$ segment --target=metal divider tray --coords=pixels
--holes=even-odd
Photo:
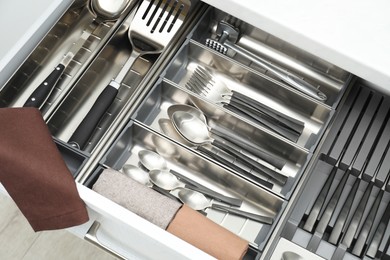
[[[84,31],[91,30],[91,34],[84,43],[66,68],[51,94],[41,108],[42,113],[45,119],[48,118],[51,112],[72,87],[78,78],[95,58],[98,53],[118,27],[134,5],[135,1],[132,2],[124,12],[117,20],[113,21],[96,22],[87,1],[76,1],[73,5],[69,7],[59,20],[35,48],[26,60],[4,86],[0,87],[0,107],[19,107],[23,105],[31,94],[46,78],[60,62],[73,45],[77,43]]]
[[[88,195],[93,193],[90,188],[105,166],[120,170],[126,164],[138,164],[137,152],[143,149],[149,149],[157,152],[167,160],[170,167],[184,176],[216,191],[244,200],[241,209],[274,217],[274,224],[268,225],[209,209],[205,211],[207,217],[249,241],[255,251],[255,258],[261,258],[269,242],[273,233],[289,229],[279,224],[285,220],[281,217],[289,203],[295,203],[291,198],[313,158],[352,77],[349,73],[248,24],[242,22],[210,6],[206,12],[196,14],[175,41],[174,48],[159,56],[150,55],[140,58],[125,79],[115,100],[103,117],[84,151],[75,150],[67,142],[102,90],[120,69],[131,53],[131,45],[127,37],[127,32],[131,19],[128,12],[115,22],[107,22],[99,25],[69,66],[51,96],[42,108],[43,115],[70,169]],[[200,109],[206,117],[210,129],[224,129],[286,163],[279,169],[263,161],[258,162],[267,168],[275,171],[287,178],[282,185],[263,175],[254,177],[235,168],[237,160],[233,160],[233,167],[215,159],[215,155],[228,153],[221,150],[211,154],[202,153],[199,147],[180,136],[168,118],[167,108],[175,104],[191,105]],[[7,84],[0,89],[0,106],[21,106],[37,85],[48,75],[93,18],[86,6],[79,6],[75,3],[45,37]],[[187,88],[186,84],[198,65],[205,67],[222,82],[230,87],[303,124],[302,132],[296,140],[291,140],[266,126],[253,121]],[[231,22],[239,29],[242,36],[237,44],[266,59],[288,71],[297,74],[326,94],[328,98],[325,102],[319,101],[295,89],[265,70],[237,55],[228,57],[204,45],[206,38],[218,39],[218,25],[221,19]],[[99,215],[99,202],[93,202],[93,215]]]
[[[154,131],[141,123],[130,121],[119,137],[102,159],[98,168],[88,179],[84,184],[91,188],[93,184],[98,178],[103,168],[108,167],[121,171],[123,166],[127,164],[138,166],[142,169],[138,153],[143,150],[148,150],[159,153],[167,162],[169,168],[174,172],[179,173],[179,177],[182,181],[188,179],[192,180],[203,186],[227,196],[244,200],[240,209],[250,212],[274,218],[274,222],[272,225],[260,223],[253,220],[212,209],[208,209],[204,210],[207,217],[250,242],[252,249],[259,250],[263,248],[275,225],[284,207],[286,202],[281,198],[251,182],[246,180],[207,160],[195,153],[179,145],[173,141]],[[177,195],[177,190],[173,189],[169,194]]]

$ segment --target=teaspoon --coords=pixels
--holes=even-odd
[[[260,222],[267,224],[273,224],[273,218],[260,215],[240,210],[235,208],[227,207],[222,205],[216,204],[211,203],[203,194],[190,189],[181,188],[178,193],[178,198],[184,203],[195,210],[203,210],[207,208],[211,208],[222,211],[226,212]]]
[[[190,188],[197,191],[207,195],[219,201],[227,203],[233,206],[241,206],[242,200],[237,198],[229,197],[209,189],[187,178],[186,178],[191,185],[186,184],[182,182],[171,172],[175,172],[169,169],[166,162],[164,158],[157,153],[149,150],[141,150],[138,154],[141,163],[145,168],[149,170],[149,177],[152,182],[157,186],[163,189],[168,190],[172,190],[179,187],[186,188]]]

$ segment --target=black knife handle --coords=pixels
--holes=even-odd
[[[284,114],[261,103],[249,97],[238,92],[233,90],[232,93],[231,100],[239,100],[247,104],[247,106],[251,107],[273,118],[278,121],[281,125],[282,124],[300,134],[303,132],[304,126],[304,122],[301,121]]]
[[[99,122],[109,107],[115,99],[118,92],[118,89],[110,85],[108,85],[99,96],[83,120],[79,125],[71,137],[68,143],[80,149],[83,149]]]
[[[57,83],[63,73],[65,66],[62,64],[58,64],[57,66],[50,74],[33,92],[27,100],[24,105],[24,107],[31,107],[40,108],[41,106],[47,99]]]

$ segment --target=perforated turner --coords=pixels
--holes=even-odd
[[[174,36],[181,27],[189,11],[191,4],[189,0],[151,0],[153,1],[144,0],[140,5],[131,23],[128,33],[129,38],[132,45],[132,51],[131,55],[115,78],[108,85],[99,96],[88,113],[69,140],[69,143],[80,149],[83,149],[94,130],[110,105],[114,101],[123,80],[133,65],[136,59],[141,56],[147,54],[157,54],[162,52],[168,45]]]

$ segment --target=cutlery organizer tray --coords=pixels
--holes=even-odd
[[[243,201],[240,209],[250,212],[274,218],[276,220],[285,206],[285,201],[279,197],[264,189],[231,173],[222,167],[214,164],[191,151],[177,144],[171,140],[137,122],[130,121],[117,139],[102,159],[97,168],[84,184],[91,188],[98,178],[103,168],[111,168],[123,172],[123,166],[128,164],[136,166],[147,172],[140,162],[139,152],[146,150],[156,152],[165,159],[171,172],[178,176],[181,181],[191,180],[202,186],[229,197],[241,199]],[[276,223],[276,221],[271,225],[258,222],[242,217],[212,209],[205,209],[204,214],[210,219],[250,242],[255,250],[263,248],[265,243]],[[177,199],[178,188],[171,191],[165,191],[161,193]],[[162,189],[156,188],[161,191]]]
[[[192,2],[193,12],[165,51],[159,55],[146,55],[139,57],[124,79],[115,98],[95,128],[85,147],[78,149],[67,143],[104,89],[122,68],[132,51],[128,33],[138,1],[131,1],[127,9],[117,20],[98,23],[90,36],[68,66],[49,97],[41,108],[42,114],[75,180],[90,190],[103,170],[109,168],[121,171],[125,164],[140,166],[138,151],[149,150],[159,153],[182,181],[194,182],[224,195],[243,200],[240,209],[274,218],[272,225],[265,224],[212,209],[201,211],[211,220],[249,241],[252,248],[245,259],[269,259],[279,240],[288,240],[306,249],[313,234],[303,230],[309,209],[325,182],[331,168],[337,166],[339,170],[332,185],[332,191],[340,180],[340,172],[348,169],[351,159],[356,162],[350,170],[352,175],[346,182],[347,191],[353,184],[352,180],[363,166],[352,154],[358,150],[370,154],[370,148],[362,149],[358,138],[347,137],[351,129],[359,128],[340,119],[354,114],[348,104],[359,107],[355,101],[347,101],[357,90],[352,74],[334,65],[223,12],[198,1]],[[0,91],[0,107],[20,107],[59,62],[94,20],[87,2],[82,6],[79,1],[69,8]],[[326,100],[318,100],[252,60],[230,49],[225,54],[208,46],[210,40],[222,42],[226,23],[238,33],[239,37],[233,45],[243,48],[257,58],[267,60],[285,74],[296,76],[327,96]],[[311,252],[327,259],[334,259],[328,254],[337,251],[348,259],[357,258],[348,250],[330,244],[324,239],[319,239],[317,249]],[[377,115],[386,102],[375,92],[363,86],[358,93],[366,93],[366,104],[361,109],[374,106],[375,100],[380,100],[371,115]],[[377,211],[382,213],[389,198],[386,189]],[[209,135],[196,142],[186,135],[197,136],[203,128]],[[347,143],[352,145],[339,162],[340,152]],[[379,189],[375,186],[368,200],[371,205]],[[170,192],[155,188],[169,197],[178,195],[176,190]],[[367,135],[361,127],[356,131],[362,141]],[[184,129],[189,118],[199,125]],[[360,197],[366,188],[363,184],[356,190]],[[374,131],[385,133],[381,125]],[[357,113],[356,122],[365,116]],[[373,123],[366,123],[365,127],[372,129]],[[369,181],[364,174],[362,183]],[[389,167],[383,159],[382,167]],[[375,219],[376,224],[380,222],[379,215]],[[382,242],[379,250],[385,250]],[[388,115],[381,115],[386,121]]]

